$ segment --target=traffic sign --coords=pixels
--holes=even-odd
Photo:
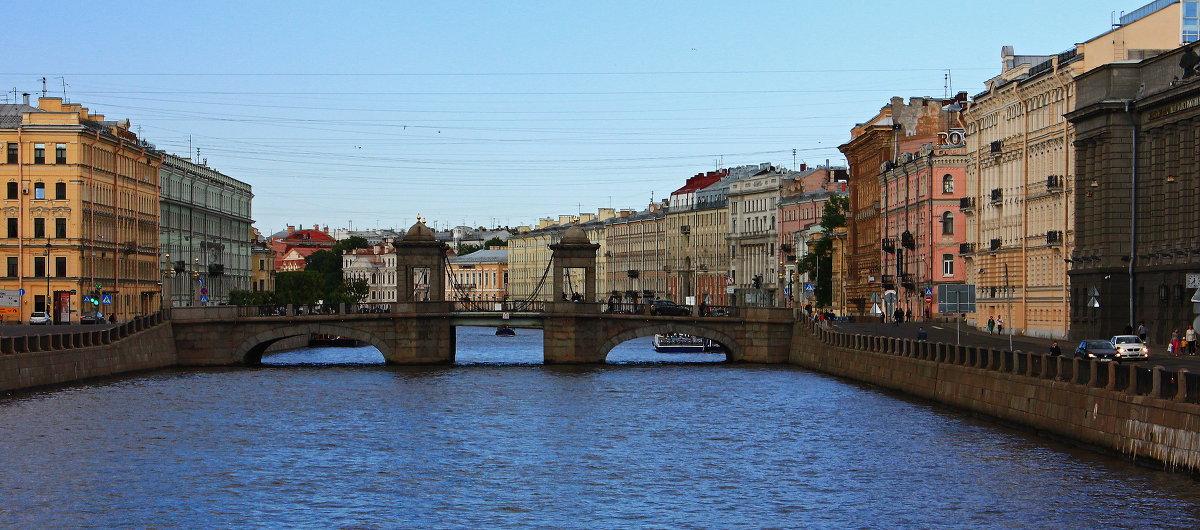
[[[1187,273],[1186,278],[1186,287],[1200,289],[1200,273]]]
[[[815,288],[814,284],[810,283],[806,283],[805,286],[805,291],[810,292],[814,292]]]
[[[22,296],[25,294],[25,289],[21,288],[20,290],[19,288],[19,295]]]
[[[925,295],[925,301],[927,304],[932,302],[932,296],[927,295],[926,297]]]
[[[205,285],[204,279],[202,278],[198,278],[198,285],[202,287]]]
[[[201,295],[204,296],[208,295],[208,289],[205,287],[201,287],[200,292]]]
[[[200,302],[203,303],[207,303],[208,301],[208,297],[202,295],[200,298]]]
[[[101,302],[101,304],[108,305],[112,303],[112,299],[111,295],[102,295]]]
[[[934,290],[930,287],[928,287],[924,289],[924,294],[927,298],[927,302],[929,301],[928,298],[932,296]]]

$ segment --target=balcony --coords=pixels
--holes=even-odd
[[[691,230],[690,225],[682,225],[680,228],[680,233],[683,235],[689,235],[691,234]]]
[[[1003,141],[994,141],[990,143],[990,152],[993,154],[998,155],[1002,153],[1003,145]]]
[[[881,244],[882,249],[886,252],[894,254],[896,247],[896,242],[894,238],[883,238]]]
[[[910,273],[905,273],[900,275],[900,278],[902,286],[910,290],[915,290],[915,283],[913,275]]]
[[[1059,175],[1051,175],[1047,177],[1046,185],[1047,191],[1061,191],[1064,185],[1063,181],[1063,177]]]
[[[975,249],[975,243],[960,243],[959,248],[959,254],[964,255],[974,253]]]
[[[976,204],[974,197],[964,197],[960,199],[960,210],[970,210],[975,208]]]
[[[881,283],[883,288],[887,290],[895,289],[896,286],[895,277],[891,275],[883,275]]]
[[[1046,240],[1047,244],[1054,244],[1062,242],[1063,238],[1061,231],[1048,231],[1046,234]]]
[[[991,189],[990,198],[990,203],[994,204],[1002,202],[1003,198],[1002,188],[997,188],[992,190]]]
[[[905,231],[902,235],[901,239],[903,247],[911,250],[915,250],[915,238],[911,232]]]
[[[1002,240],[997,238],[998,239],[994,239],[990,240],[990,250],[994,251],[999,249],[1002,245]]]

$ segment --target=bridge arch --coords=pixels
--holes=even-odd
[[[239,359],[242,363],[252,365],[260,363],[264,352],[269,346],[280,340],[294,336],[318,334],[339,336],[360,341],[369,344],[379,350],[385,359],[393,359],[393,349],[385,342],[369,332],[359,329],[334,324],[313,322],[308,323],[279,325],[259,332],[243,340],[234,353],[234,358]]]
[[[601,344],[597,351],[597,359],[606,359],[611,350],[618,345],[633,339],[661,334],[678,333],[701,337],[715,341],[724,347],[726,351],[726,362],[739,360],[743,357],[744,347],[732,337],[714,328],[679,322],[654,322],[643,324],[637,327],[620,331]]]

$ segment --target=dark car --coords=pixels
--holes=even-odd
[[[1115,346],[1108,340],[1104,339],[1098,340],[1085,340],[1080,343],[1074,354],[1074,358],[1081,359],[1094,359],[1106,362],[1115,360],[1119,353]]]
[[[101,312],[93,311],[80,313],[79,324],[101,324],[106,323],[105,318]]]
[[[650,310],[650,315],[681,316],[691,316],[691,311],[690,307],[679,305],[670,300],[664,299],[653,300]]]

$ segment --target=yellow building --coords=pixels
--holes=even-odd
[[[967,195],[960,204],[967,218],[967,243],[961,247],[967,271],[967,283],[976,287],[976,312],[967,317],[981,327],[990,317],[1003,318],[1010,329],[1028,335],[1061,338],[1068,336],[1070,289],[1067,273],[1074,244],[1075,133],[1063,115],[1075,109],[1075,78],[1092,69],[1111,62],[1152,56],[1179,46],[1188,38],[1186,13],[1195,13],[1197,0],[1159,0],[1124,16],[1119,27],[1054,56],[1017,56],[1011,47],[1003,47],[1003,72],[987,82],[985,91],[975,96],[963,114],[968,152]]]
[[[665,228],[666,200],[661,203],[651,203],[647,209],[641,212],[625,210],[605,225],[605,248],[603,254],[607,267],[607,273],[598,292],[607,299],[615,291],[629,302],[635,293],[639,298],[662,297],[669,296],[667,279],[671,274],[672,268],[667,258],[667,245]]]
[[[41,98],[37,108],[26,104],[0,104],[0,144],[4,145],[5,155],[0,161],[0,179],[6,183],[4,206],[6,229],[0,243],[7,271],[0,281],[0,289],[24,291],[17,314],[5,318],[27,320],[32,311],[49,311],[56,322],[77,321],[81,311],[97,310],[122,320],[160,310],[161,278],[158,251],[159,196],[158,170],[163,155],[130,131],[129,123],[108,121],[77,104],[64,104],[60,98]],[[95,307],[89,299],[98,295],[102,304]]]
[[[518,301],[532,298],[541,301],[559,300],[563,293],[551,293],[553,280],[548,273],[552,255],[550,245],[558,242],[569,227],[577,220],[591,243],[600,244],[597,259],[597,293],[603,293],[606,246],[605,240],[604,219],[611,218],[612,209],[602,209],[598,215],[586,214],[578,218],[571,216],[560,216],[557,221],[550,219],[542,219],[536,228],[519,227],[516,234],[511,235],[508,241],[508,299]],[[584,293],[582,273],[564,279],[564,286],[572,293]]]

